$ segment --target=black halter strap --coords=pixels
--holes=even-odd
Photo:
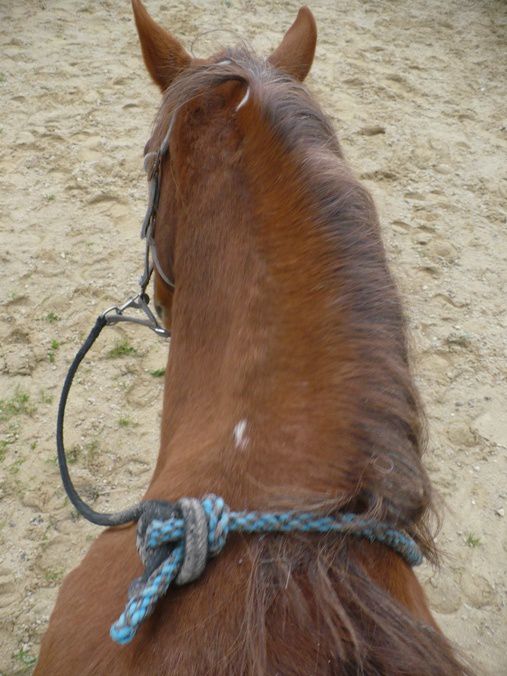
[[[138,520],[148,503],[139,503],[123,511],[112,513],[97,512],[82,500],[70,477],[64,443],[64,422],[66,405],[74,377],[82,361],[97,339],[105,326],[125,322],[129,322],[148,327],[160,336],[169,337],[169,333],[158,321],[149,306],[150,299],[146,292],[154,267],[165,283],[174,289],[174,282],[163,272],[157,255],[154,238],[155,221],[160,189],[160,175],[161,161],[168,154],[169,139],[175,117],[171,117],[168,129],[160,148],[157,152],[149,153],[145,158],[145,168],[148,174],[149,184],[149,197],[147,209],[141,230],[141,237],[146,240],[144,271],[139,281],[140,292],[119,306],[113,306],[98,316],[94,326],[76,355],[67,373],[61,393],[58,411],[56,437],[59,468],[64,488],[70,501],[80,514],[93,523],[103,526],[117,526]],[[135,316],[129,310],[141,311],[142,316]]]

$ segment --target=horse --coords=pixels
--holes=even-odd
[[[166,139],[169,151],[161,160],[160,192],[153,243],[157,253],[154,287],[156,309],[172,336],[165,378],[160,450],[145,500],[165,500],[216,492],[236,509],[309,511],[330,515],[346,511],[388,523],[410,534],[427,558],[435,562],[437,554],[430,526],[435,500],[421,457],[425,446],[424,419],[409,364],[406,325],[397,288],[388,267],[374,204],[347,164],[331,124],[303,83],[313,62],[317,33],[314,15],[304,6],[272,56],[262,60],[244,46],[225,50],[208,59],[192,58],[178,40],[154,21],[139,0],[131,0],[146,68],[164,95],[145,154],[155,152]],[[170,589],[129,646],[118,646],[109,640],[108,628],[122,608],[130,581],[140,573],[134,524],[105,530],[94,542],[80,565],[65,578],[41,646],[36,675],[159,674],[200,675],[451,675],[472,673],[437,626],[415,573],[399,554],[382,543],[350,535],[285,533],[261,536],[232,534],[225,548],[195,583]]]

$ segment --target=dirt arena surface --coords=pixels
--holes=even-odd
[[[438,541],[445,555],[440,572],[424,566],[419,570],[437,619],[445,631],[487,675],[507,674],[506,630],[507,486],[506,298],[507,250],[505,160],[507,125],[505,110],[507,8],[503,2],[316,0],[311,4],[320,30],[316,60],[308,83],[334,121],[348,159],[376,197],[392,267],[402,289],[413,335],[415,368],[429,417],[430,441],[426,464],[447,508]],[[135,292],[143,251],[138,228],[145,209],[146,191],[141,156],[160,97],[144,71],[128,0],[0,0],[0,545],[0,675],[30,673],[62,578],[76,565],[99,530],[76,516],[65,498],[56,467],[54,433],[57,400],[67,366],[100,311]],[[142,496],[156,458],[166,342],[141,329],[108,330],[81,370],[71,396],[66,437],[73,474],[85,498],[97,508],[110,509],[130,504]],[[249,40],[260,53],[269,54],[295,17],[300,3],[262,0],[146,0],[150,13],[189,45],[200,32],[219,27]],[[219,43],[235,43],[233,35],[210,33],[195,41],[194,53],[204,55]]]

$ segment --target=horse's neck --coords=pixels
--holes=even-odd
[[[236,500],[249,502],[265,490],[312,492],[334,494],[341,488],[336,477],[347,476],[346,468],[351,459],[350,416],[339,414],[350,407],[350,394],[345,385],[352,357],[341,334],[325,330],[330,313],[337,314],[326,293],[316,295],[308,285],[299,286],[297,270],[285,277],[295,282],[282,288],[261,258],[253,252],[246,234],[230,244],[223,242],[219,264],[213,265],[208,258],[198,273],[200,280],[182,281],[177,289],[173,310],[173,333],[164,404],[161,463],[168,463],[167,475],[176,491],[237,493]],[[251,224],[245,223],[245,232],[251,231]],[[229,247],[234,249],[234,260],[229,255]],[[337,471],[341,463],[344,472]]]
[[[382,425],[376,410],[371,428],[365,432],[364,396],[393,389],[392,376],[383,361],[404,348],[399,311],[379,240],[374,213],[362,212],[363,221],[355,222],[358,198],[350,197],[350,181],[343,184],[339,216],[343,222],[342,241],[335,241],[336,229],[317,228],[317,212],[308,190],[290,172],[273,165],[270,170],[286,178],[277,194],[263,169],[261,186],[254,173],[245,203],[233,171],[201,202],[193,197],[177,247],[177,288],[172,311],[173,336],[165,389],[161,449],[154,486],[157,492],[186,493],[220,492],[236,504],[266,503],[266,494],[293,497],[353,495],[376,448],[369,448],[368,434],[375,435]],[[398,444],[398,438],[387,438],[387,443]],[[364,247],[359,241],[367,236],[370,240]],[[278,150],[272,160],[284,155]]]

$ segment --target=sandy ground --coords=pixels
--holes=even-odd
[[[507,392],[505,387],[507,246],[504,169],[507,127],[504,104],[506,61],[506,7],[500,2],[350,0],[342,3],[315,0],[312,6],[321,29],[317,57],[309,84],[332,116],[349,159],[376,197],[393,268],[405,298],[413,333],[416,369],[430,421],[431,444],[426,463],[448,507],[439,541],[445,556],[440,572],[424,567],[421,574],[435,613],[444,629],[487,674],[507,674],[506,623]],[[0,392],[0,674],[30,673],[62,577],[78,562],[98,529],[77,519],[63,495],[55,462],[54,434],[56,402],[67,366],[98,312],[134,292],[143,254],[137,231],[146,199],[141,154],[159,98],[144,74],[128,0],[0,0]],[[68,416],[67,444],[71,451],[72,471],[86,498],[105,508],[130,504],[144,492],[156,456],[161,395],[160,370],[164,368],[167,343],[143,331],[118,329],[105,336],[79,375]],[[149,11],[189,44],[199,32],[216,27],[231,28],[265,54],[296,16],[298,2],[233,0],[151,1]],[[196,42],[195,53],[204,54],[215,33]]]

